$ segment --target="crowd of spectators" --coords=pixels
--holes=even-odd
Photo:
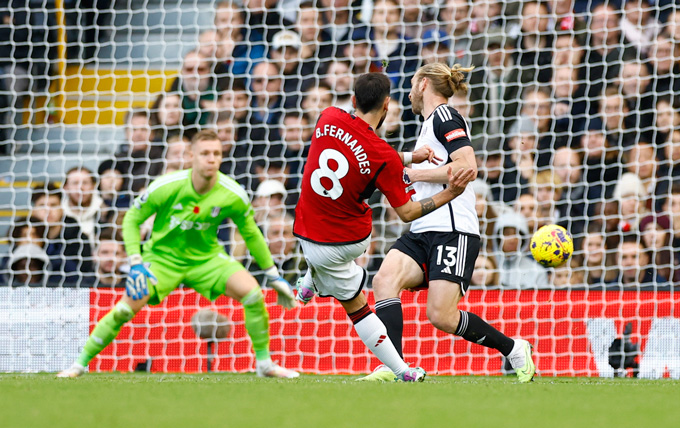
[[[233,177],[253,196],[256,219],[267,237],[276,262],[291,282],[305,265],[291,231],[304,163],[319,112],[332,105],[351,111],[352,80],[361,73],[385,72],[394,84],[389,116],[379,133],[399,151],[412,148],[420,128],[407,99],[413,75],[420,65],[434,61],[472,65],[469,94],[458,94],[449,101],[469,122],[480,173],[474,185],[484,244],[472,282],[474,287],[499,287],[511,289],[585,287],[668,290],[680,284],[680,134],[680,7],[662,0],[603,1],[377,0],[264,1],[220,2],[216,5],[214,27],[202,30],[195,48],[187,52],[175,81],[146,108],[131,110],[125,120],[125,137],[115,157],[97,165],[78,166],[52,183],[34,190],[30,217],[17,219],[11,231],[11,253],[4,258],[9,283],[118,285],[126,269],[124,250],[120,243],[120,223],[126,209],[156,176],[188,167],[190,138],[198,129],[215,128],[223,142],[224,160],[221,171]],[[567,228],[574,237],[576,250],[569,264],[556,269],[545,269],[530,258],[527,243],[535,229],[554,222]],[[376,220],[370,252],[359,262],[374,274],[390,244],[407,229],[376,194],[369,199]],[[226,224],[219,235],[233,255],[256,271],[235,230]]]

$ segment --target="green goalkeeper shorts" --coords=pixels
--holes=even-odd
[[[218,256],[203,263],[194,265],[179,265],[150,252],[143,254],[144,263],[150,263],[150,270],[156,277],[158,281],[156,285],[148,283],[150,300],[147,302],[151,305],[157,305],[181,284],[194,290],[212,301],[225,294],[227,280],[235,273],[245,269],[243,265],[230,256],[224,253],[219,253]]]

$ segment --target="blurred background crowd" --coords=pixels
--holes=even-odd
[[[126,209],[155,177],[190,166],[189,141],[199,129],[214,128],[222,141],[224,156],[221,171],[236,179],[252,196],[255,214],[279,267],[292,283],[305,267],[292,228],[300,181],[315,122],[322,110],[332,105],[350,111],[354,78],[366,72],[385,72],[393,82],[389,114],[379,134],[398,150],[411,150],[422,122],[411,113],[408,95],[413,75],[420,65],[436,61],[475,67],[468,75],[470,93],[454,95],[450,102],[469,122],[480,173],[474,184],[484,244],[473,277],[473,287],[513,289],[550,288],[671,290],[680,284],[680,102],[680,5],[662,0],[599,1],[387,0],[247,0],[199,3],[209,5],[212,24],[201,28],[169,83],[148,102],[121,112],[121,139],[107,158],[77,163],[57,175],[29,179],[30,204],[22,215],[11,197],[0,201],[11,213],[0,271],[5,285],[70,286],[120,286],[127,268],[120,227]],[[0,140],[3,175],[11,178],[21,111],[32,109],[30,93],[53,89],[58,42],[49,8],[37,8],[29,0],[0,1],[0,34],[9,42],[0,47]],[[85,64],[96,61],[97,49],[119,32],[114,15],[126,2],[109,0],[68,1],[79,42],[68,44],[67,55]],[[575,238],[575,252],[569,264],[546,270],[531,258],[527,244],[533,232],[545,224],[562,224]],[[358,261],[374,275],[391,244],[408,229],[378,193],[369,199],[376,222],[369,251]],[[237,232],[227,223],[218,234],[228,251],[258,274]]]

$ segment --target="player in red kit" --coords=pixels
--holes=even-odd
[[[410,368],[403,360],[388,337],[385,326],[369,308],[362,290],[368,279],[367,272],[353,261],[368,248],[372,226],[372,212],[365,200],[377,189],[381,191],[403,221],[409,222],[421,217],[446,204],[463,192],[475,173],[471,168],[448,173],[448,187],[428,198],[415,202],[411,200],[413,190],[408,178],[404,173],[404,165],[425,162],[437,163],[437,159],[430,147],[422,147],[414,153],[398,153],[374,133],[385,119],[389,104],[390,81],[382,72],[361,75],[355,82],[355,94],[352,99],[356,114],[350,114],[333,107],[324,110],[317,123],[304,172],[300,197],[296,210],[294,234],[301,239],[301,246],[309,268],[299,285],[298,300],[305,304],[317,293],[321,296],[332,296],[340,302],[348,314],[358,335],[370,350],[402,381],[422,381],[426,373],[420,368]]]

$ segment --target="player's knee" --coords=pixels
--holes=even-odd
[[[261,288],[259,286],[252,289],[241,299],[241,303],[245,306],[255,304],[264,299],[264,295]]]
[[[374,278],[372,283],[375,293],[388,293],[396,291],[395,288],[398,285],[396,280],[391,273],[380,269]]]
[[[129,321],[133,318],[135,314],[131,307],[127,303],[123,302],[120,302],[115,305],[114,310],[114,318],[117,323],[123,324]]]
[[[428,307],[427,312],[428,319],[434,327],[442,331],[452,334],[456,331],[460,317],[459,311],[455,308],[452,310],[434,307]]]

